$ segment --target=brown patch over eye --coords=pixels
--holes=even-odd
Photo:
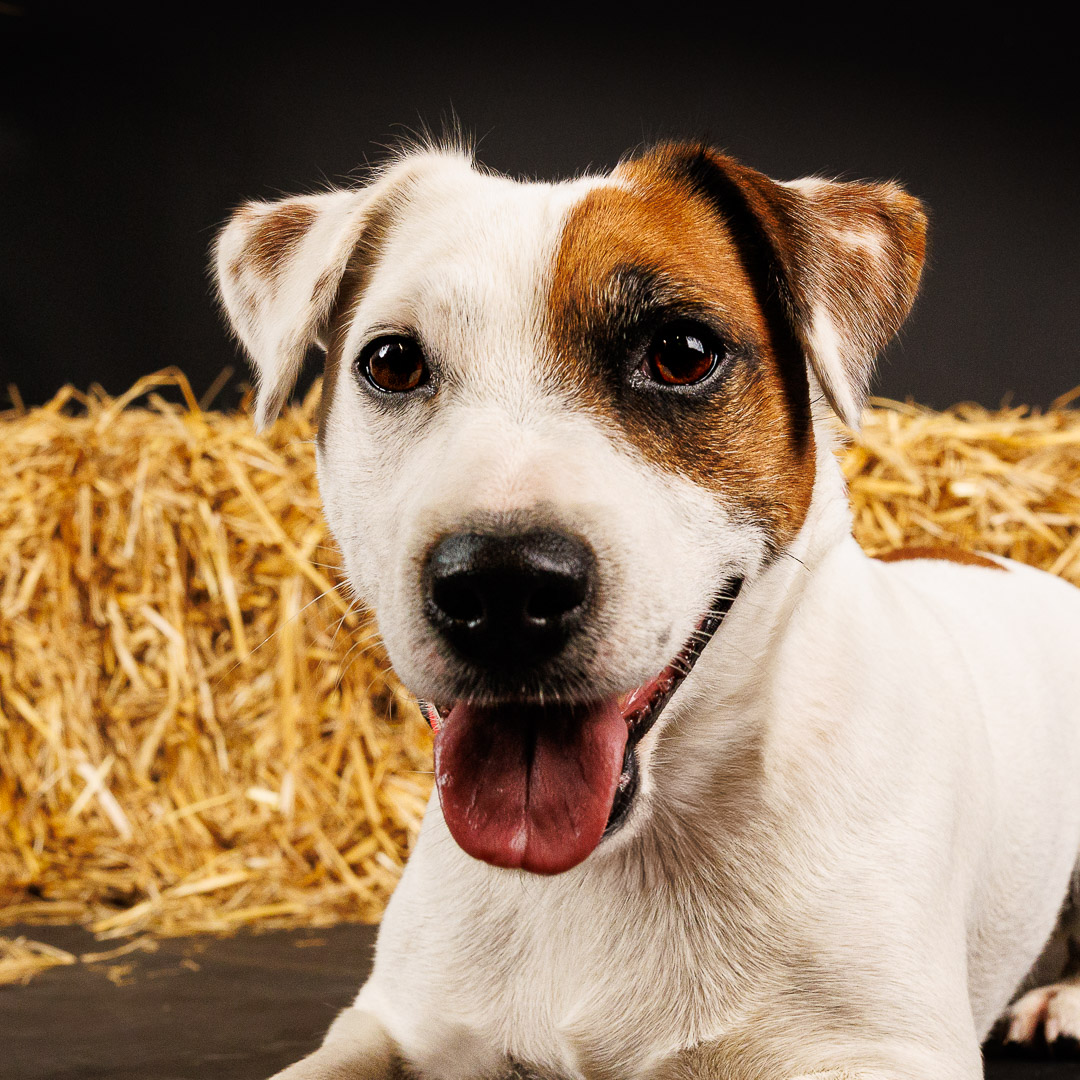
[[[547,306],[553,373],[563,393],[579,407],[598,414],[646,459],[724,497],[744,519],[760,525],[772,551],[780,551],[794,538],[805,518],[813,490],[815,457],[806,361],[787,320],[767,258],[758,258],[760,246],[751,212],[738,215],[697,193],[672,154],[659,153],[619,167],[615,184],[593,188],[573,207],[565,222],[554,262]]]
[[[405,393],[424,385],[430,379],[430,371],[419,344],[411,338],[400,336],[378,338],[366,347],[358,361],[359,371],[375,388],[385,393]]]
[[[701,382],[714,372],[723,358],[724,348],[707,328],[690,323],[665,326],[653,339],[649,347],[645,374],[657,382],[673,386],[688,386]]]

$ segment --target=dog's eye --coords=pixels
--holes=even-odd
[[[713,372],[724,357],[725,347],[706,327],[693,323],[676,323],[663,328],[653,339],[648,348],[644,371],[653,381],[674,386],[685,386],[703,381]]]
[[[358,360],[358,369],[374,387],[386,393],[404,393],[424,385],[430,377],[430,371],[419,344],[409,337],[396,336],[376,339],[365,348]]]

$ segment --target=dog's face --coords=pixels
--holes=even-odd
[[[374,610],[391,660],[436,727],[436,776],[446,823],[465,850],[497,865],[554,873],[579,863],[625,818],[649,768],[640,743],[707,640],[732,594],[790,543],[806,517],[816,475],[812,399],[822,390],[842,419],[856,423],[873,356],[899,325],[913,299],[923,259],[925,222],[917,202],[894,186],[802,181],[783,186],[707,150],[670,145],[619,167],[609,176],[558,184],[522,183],[477,171],[461,153],[423,152],[400,158],[366,188],[243,207],[218,239],[218,275],[224,303],[259,372],[258,417],[266,423],[288,395],[307,346],[319,339],[328,350],[318,440],[319,478],[326,512],[357,594]]]

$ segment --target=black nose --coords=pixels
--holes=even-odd
[[[517,534],[456,533],[445,538],[432,550],[426,570],[426,616],[461,657],[479,667],[528,668],[558,655],[581,623],[592,588],[595,560],[590,548],[581,540],[552,530],[539,529]]]

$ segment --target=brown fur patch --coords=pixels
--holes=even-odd
[[[251,231],[250,237],[240,259],[241,263],[252,268],[265,277],[273,277],[287,261],[294,249],[315,221],[318,212],[312,205],[302,202],[286,202],[272,212],[262,215]]]
[[[926,252],[926,218],[920,203],[895,184],[842,183],[813,179],[782,185],[734,160],[707,149],[675,145],[662,147],[652,156],[664,170],[710,202],[735,231],[745,249],[755,253],[802,345],[812,338],[815,312],[824,309],[840,337],[843,378],[857,407],[864,402],[875,356],[902,324],[914,300]],[[837,411],[843,411],[828,371],[818,370],[819,380]]]
[[[875,357],[899,329],[914,303],[926,254],[927,219],[919,201],[894,184],[836,183],[820,181],[800,194],[800,215],[804,218],[807,242],[790,256],[799,267],[794,271],[804,308],[818,302],[826,308],[847,346],[843,356],[846,377],[855,388],[857,401],[865,399]]]
[[[667,148],[620,167],[614,175],[627,186],[602,187],[587,194],[568,216],[558,252],[549,297],[550,329],[559,382],[586,406],[612,420],[646,458],[723,495],[765,529],[776,551],[792,540],[804,520],[812,492],[815,462],[807,377],[804,362],[750,237],[738,236],[710,202],[673,174]],[[677,392],[629,381],[630,371],[661,324],[687,317],[711,325],[731,347],[727,370],[708,392]]]
[[[965,549],[949,547],[914,546],[896,549],[873,556],[879,561],[888,563],[924,559],[948,561],[959,564],[983,567],[1002,571],[1006,571],[1006,567],[991,559]]]
[[[338,291],[327,329],[327,350],[323,374],[321,395],[316,412],[318,443],[322,444],[325,438],[327,419],[331,411],[343,355],[344,342],[356,308],[370,280],[384,240],[392,222],[397,203],[388,199],[370,208],[341,282],[329,283],[320,278],[315,287],[316,292],[332,286]]]

